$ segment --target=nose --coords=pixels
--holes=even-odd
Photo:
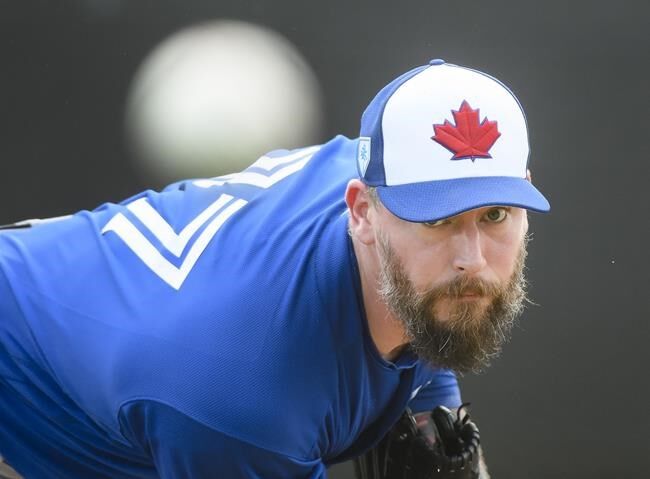
[[[453,250],[453,267],[456,272],[468,275],[474,275],[481,271],[486,265],[481,238],[481,232],[476,224],[465,225],[465,226],[453,236],[452,244]]]

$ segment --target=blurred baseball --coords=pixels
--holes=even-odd
[[[160,44],[145,60],[134,78],[127,102],[126,119],[127,134],[139,163],[149,175],[164,181],[190,177],[210,177],[241,170],[268,150],[304,146],[318,141],[321,122],[320,90],[314,74],[294,46],[278,34],[263,27],[238,21],[216,21],[181,30]]]

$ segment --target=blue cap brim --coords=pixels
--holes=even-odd
[[[550,208],[549,202],[527,179],[512,177],[477,177],[445,180],[390,186],[378,186],[377,191],[382,204],[396,216],[404,220],[414,222],[430,222],[456,215],[472,209],[497,205],[518,207],[539,212],[548,212]]]

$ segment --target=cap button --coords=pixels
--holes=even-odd
[[[433,59],[429,61],[429,65],[435,66],[444,64],[446,62],[442,59]]]

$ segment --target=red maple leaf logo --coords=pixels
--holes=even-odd
[[[498,130],[496,121],[488,121],[486,117],[483,122],[479,123],[479,109],[473,110],[467,101],[463,101],[458,111],[451,110],[456,124],[454,125],[447,120],[442,124],[433,124],[434,136],[430,138],[435,141],[453,153],[452,161],[469,158],[473,161],[477,158],[491,158],[489,151],[501,134]]]

